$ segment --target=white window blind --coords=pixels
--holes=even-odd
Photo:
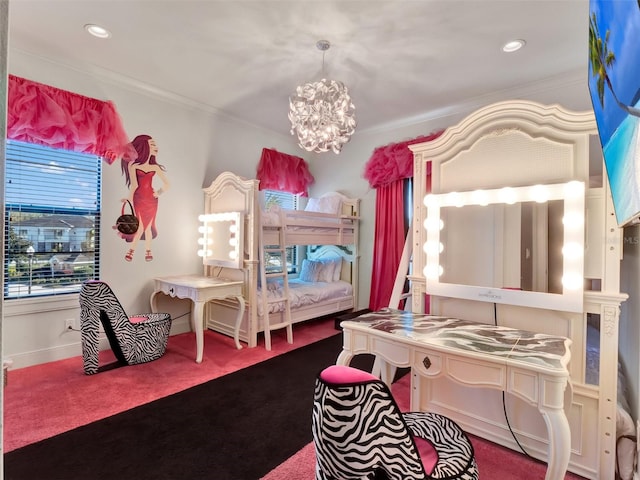
[[[263,190],[265,206],[266,209],[273,205],[278,205],[281,209],[294,210],[298,209],[299,201],[299,196],[286,192],[274,190]],[[287,267],[288,273],[296,273],[298,269],[298,247],[294,246],[286,247]]]
[[[99,277],[99,244],[101,173],[102,159],[98,156],[45,147],[23,142],[7,141],[5,169],[5,207],[4,298],[10,299],[32,296],[54,295],[79,291],[82,280]]]

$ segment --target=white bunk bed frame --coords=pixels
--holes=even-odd
[[[243,294],[246,304],[245,313],[239,328],[239,339],[251,347],[257,347],[259,333],[264,331],[263,315],[259,315],[257,295],[261,276],[260,252],[264,245],[279,245],[280,228],[284,229],[287,246],[306,246],[306,259],[315,260],[330,257],[342,257],[341,280],[350,283],[353,287],[351,295],[291,309],[291,323],[296,323],[352,309],[357,306],[358,284],[359,199],[351,199],[332,191],[341,197],[341,211],[336,215],[298,210],[278,210],[274,213],[262,212],[259,200],[259,181],[255,179],[244,179],[231,172],[223,172],[205,190],[205,214],[236,211],[243,214],[245,224],[244,229],[243,267],[237,270],[204,265],[204,275],[244,280]],[[232,299],[208,303],[205,315],[207,328],[234,337],[236,313],[238,306]],[[283,322],[284,312],[269,315],[271,324]]]
[[[571,112],[557,105],[546,106],[526,101],[508,101],[487,106],[473,113],[433,141],[411,146],[414,156],[413,274],[409,275],[412,312],[423,312],[429,283],[422,273],[426,265],[426,255],[423,250],[427,235],[423,224],[428,210],[425,206],[427,161],[431,163],[433,193],[556,183],[580,180],[586,184],[585,255],[584,277],[600,285],[599,291],[585,291],[582,313],[498,304],[500,323],[510,327],[565,336],[572,340],[570,369],[572,388],[567,393],[565,407],[570,422],[572,443],[569,470],[591,479],[613,479],[616,459],[616,414],[618,359],[618,328],[620,305],[628,296],[619,292],[622,245],[621,232],[616,223],[597,136],[596,124],[592,112]],[[449,416],[459,422],[467,431],[519,451],[505,420],[498,391],[476,389],[471,393],[448,379],[438,379],[430,383],[428,408]],[[527,453],[545,461],[547,449],[546,429],[539,414],[520,399],[507,397],[511,424]],[[430,296],[430,313],[489,323],[493,322],[492,303]],[[585,359],[587,314],[600,315],[600,358],[599,385],[585,384]],[[598,161],[602,178],[594,183],[589,172]],[[590,159],[589,147],[597,153],[596,160]]]

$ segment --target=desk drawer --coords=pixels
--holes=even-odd
[[[506,366],[483,364],[477,361],[453,356],[446,358],[445,373],[453,379],[463,384],[475,386],[483,386],[504,389],[506,386]]]
[[[506,385],[506,366],[482,364],[476,361],[449,355],[445,356],[436,352],[427,352],[418,350],[413,352],[413,357],[412,366],[415,372],[426,377],[435,377],[441,375],[445,375],[464,385],[493,387],[503,389]]]
[[[407,367],[411,366],[410,350],[406,346],[401,343],[375,337],[370,337],[371,345],[371,352],[379,356],[384,360],[398,367]]]
[[[442,356],[437,353],[418,351],[413,352],[412,368],[420,375],[428,377],[434,377],[440,375],[442,372]]]

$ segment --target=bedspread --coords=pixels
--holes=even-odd
[[[353,288],[351,284],[345,281],[327,282],[304,282],[298,279],[289,279],[290,304],[292,309],[334,299],[344,298],[352,295]],[[282,281],[276,282],[269,282],[267,289],[267,298],[273,300],[282,298],[283,294],[283,290]],[[269,313],[275,313],[285,310],[284,302],[277,302],[269,305]],[[263,314],[262,301],[262,289],[258,289],[257,306],[259,315]]]

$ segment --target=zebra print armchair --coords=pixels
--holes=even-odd
[[[172,320],[168,313],[147,313],[128,316],[110,287],[105,282],[92,280],[83,283],[79,297],[81,311],[80,326],[84,373],[89,375],[120,366],[144,363],[158,359],[165,353]],[[117,360],[113,363],[99,368],[99,329],[101,323]]]
[[[401,413],[389,389],[382,381],[370,374],[350,367],[334,365],[322,371],[316,379],[312,420],[312,428],[316,453],[316,480],[351,480],[372,479],[399,480],[444,479],[477,480],[479,476],[472,444],[462,429],[450,419],[442,415],[426,412]]]

